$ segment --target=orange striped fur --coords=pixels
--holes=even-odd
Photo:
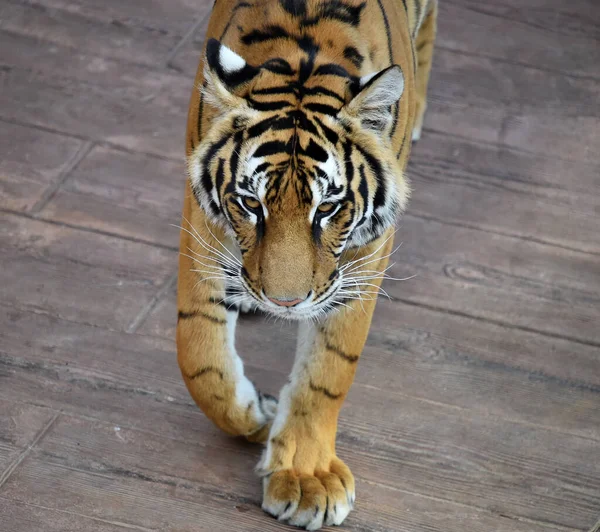
[[[186,150],[190,177],[184,200],[178,294],[178,362],[190,394],[209,418],[226,432],[267,444],[257,470],[263,481],[263,509],[278,518],[309,530],[343,522],[355,503],[355,483],[350,470],[335,454],[338,413],[351,385],[369,329],[377,294],[392,248],[395,221],[405,207],[410,192],[405,172],[412,141],[420,138],[436,27],[435,0],[216,0],[189,108]],[[300,329],[295,363],[290,378],[277,399],[260,393],[245,376],[243,364],[234,347],[235,325],[239,311],[251,306],[283,318],[298,320]]]

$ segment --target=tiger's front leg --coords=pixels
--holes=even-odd
[[[178,362],[186,385],[195,402],[214,423],[230,435],[243,436],[252,441],[264,442],[277,407],[277,401],[274,397],[260,393],[245,375],[243,363],[236,351],[234,343],[235,329],[239,311],[239,300],[234,297],[227,298],[227,272],[235,267],[235,256],[229,256],[203,220],[182,229],[181,244],[182,254],[180,261],[177,337],[178,353]]]
[[[290,380],[281,390],[278,409],[258,471],[263,478],[263,509],[270,514],[293,525],[316,531],[324,525],[340,525],[352,509],[355,501],[355,481],[350,469],[336,456],[336,436],[339,411],[354,379],[357,363],[367,337],[375,304],[375,295],[388,261],[387,257],[392,243],[390,237],[378,254],[363,261],[364,268],[348,269],[356,280],[354,294],[362,293],[364,300],[353,299],[350,295],[342,312],[332,314],[324,323],[301,322],[299,329],[296,357]]]

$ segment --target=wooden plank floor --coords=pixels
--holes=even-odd
[[[409,281],[384,285],[392,299],[380,301],[364,356],[340,421],[339,452],[357,476],[358,506],[341,529],[359,532],[532,532],[592,530],[600,515],[600,13],[596,0],[440,0],[439,36],[423,138],[414,148],[410,171],[415,193],[397,236],[404,244],[395,257],[394,276],[417,276]],[[190,401],[176,366],[174,339],[177,233],[184,182],[183,158],[185,114],[211,3],[205,0],[0,0],[0,532],[257,531],[288,530],[260,510],[261,487],[252,470],[261,448],[223,436]],[[290,368],[294,329],[253,317],[243,318],[239,343],[251,377],[266,391],[277,392]]]

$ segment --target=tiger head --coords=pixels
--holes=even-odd
[[[395,104],[402,98],[404,77],[398,65],[364,77],[351,76],[338,64],[318,60],[308,45],[298,53],[296,60],[271,59],[258,66],[251,65],[229,48],[212,38],[207,44],[204,72],[203,101],[213,112],[210,126],[187,161],[193,194],[211,222],[222,227],[239,245],[242,266],[232,274],[234,279],[262,310],[287,318],[301,319],[322,315],[344,302],[344,270],[339,263],[343,253],[377,239],[391,227],[407,201],[409,190],[390,140]]]

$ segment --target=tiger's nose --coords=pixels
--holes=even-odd
[[[285,298],[287,297],[275,298],[269,297],[267,296],[269,300],[276,305],[286,307],[292,307],[297,305],[301,303],[307,299],[307,296],[299,298]]]

